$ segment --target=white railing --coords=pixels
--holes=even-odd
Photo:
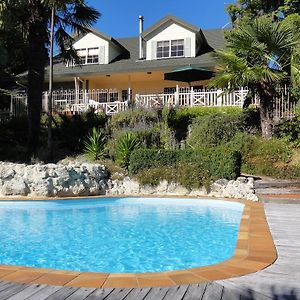
[[[122,99],[122,95],[115,89],[102,90],[98,89],[96,90],[54,90],[52,96],[52,104],[53,112],[57,113],[72,114],[79,114],[92,109],[97,113],[103,112],[108,115],[111,115],[127,109],[128,105],[128,99]],[[26,114],[27,106],[27,93],[16,93],[11,95],[11,106],[10,110],[12,116],[18,116],[22,114]],[[42,112],[48,112],[48,92],[44,92],[42,99]]]
[[[173,92],[162,94],[156,94],[136,95],[134,105],[140,107],[148,109],[166,107],[193,107],[197,106],[220,107],[243,107],[245,101],[248,93],[248,89],[244,88],[230,93],[220,89],[206,90],[198,90],[191,88],[180,88]],[[102,112],[108,115],[111,115],[128,109],[128,99],[122,99],[122,94],[113,88],[106,90],[57,90],[53,92],[53,111],[57,113],[72,114],[79,114],[92,109],[96,112]],[[277,91],[276,101],[274,103],[274,118],[279,120],[292,118],[295,114],[296,103],[290,100],[291,91],[287,88],[283,88]],[[16,94],[12,94],[10,116],[18,116],[26,113],[27,107],[27,97],[26,93],[20,93]],[[42,111],[47,113],[48,94],[43,92]],[[252,104],[259,106],[259,99],[255,98]]]
[[[203,106],[235,106],[242,107],[248,93],[248,89],[243,89],[229,93],[219,89],[207,90],[197,90],[186,88],[181,88],[171,94],[156,94],[140,95],[136,95],[136,104],[141,107],[160,107],[167,106],[171,107],[176,106],[182,107]]]

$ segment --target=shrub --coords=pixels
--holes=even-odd
[[[214,114],[212,115],[208,115],[203,117],[199,117],[194,120],[191,126],[191,133],[187,139],[187,143],[190,147],[194,149],[206,147],[213,147],[229,141],[236,134],[238,130],[239,121],[237,116],[231,115]]]
[[[197,107],[181,108],[172,110],[169,116],[169,125],[176,133],[176,139],[179,140],[185,139],[187,135],[189,125],[191,125],[194,119],[200,117],[217,114],[236,116],[239,116],[241,112],[241,108],[229,107]]]
[[[140,171],[145,169],[149,169],[152,167],[167,167],[176,165],[178,158],[178,151],[168,150],[143,149],[141,149],[133,152],[130,158],[129,170],[131,174],[136,174]]]
[[[137,137],[134,133],[130,132],[126,132],[124,135],[120,136],[121,137],[117,140],[116,153],[117,162],[123,167],[128,168],[130,156],[133,151],[139,147],[140,147],[140,143]]]
[[[204,149],[195,151],[191,150],[166,150],[140,149],[133,152],[130,158],[129,172],[138,176],[136,177],[144,183],[146,182],[150,184],[158,183],[162,179],[170,180],[171,179],[176,181],[187,187],[198,187],[211,180],[221,178],[234,179],[240,175],[241,161],[239,152],[228,149],[221,149],[217,147],[216,149]]]
[[[79,152],[82,150],[84,138],[91,131],[93,127],[100,128],[104,128],[106,124],[107,118],[105,115],[97,115],[91,112],[87,112],[87,113],[79,115],[68,116],[64,115],[60,115],[61,121],[58,121],[58,128],[55,127],[53,135],[55,139],[57,139],[61,142],[61,146],[65,147],[74,152]]]
[[[153,167],[149,169],[145,169],[139,172],[136,176],[136,177],[140,184],[144,186],[146,185],[157,186],[162,180],[166,180],[169,182],[177,182],[177,171],[176,173],[173,167]]]
[[[253,134],[257,134],[261,132],[260,112],[258,107],[249,107],[244,109],[243,109],[240,115],[239,116],[238,126],[241,131]]]
[[[284,139],[284,140],[289,143],[293,143],[291,144],[296,147],[300,147],[300,116],[298,116],[291,120],[288,120],[282,123],[277,125],[274,129],[274,133],[276,137]]]
[[[145,124],[141,126],[144,127],[147,125],[153,124],[158,122],[159,120],[158,112],[154,110],[148,110],[139,108],[135,108],[135,109],[128,110],[123,112],[121,112],[112,116],[109,123],[109,127],[111,131],[122,128],[133,128],[140,124]]]
[[[162,111],[161,115],[162,115],[161,129],[160,136],[160,142],[163,149],[168,150],[173,149],[175,145],[174,135],[172,131],[169,126],[169,118],[171,111],[170,112],[169,108],[165,107]]]
[[[92,160],[98,160],[104,156],[105,136],[100,130],[95,127],[93,127],[91,132],[87,137],[84,142],[84,152],[87,157]]]
[[[271,140],[266,140],[259,136],[254,136],[243,133],[238,133],[231,141],[224,146],[234,151],[235,150],[241,153],[242,157],[242,171],[249,174],[270,176],[278,178],[292,178],[297,176],[295,175],[300,173],[300,168],[290,165],[290,161],[292,156],[292,151],[291,146],[281,139],[274,138]]]

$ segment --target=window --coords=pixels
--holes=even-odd
[[[184,57],[184,40],[182,39],[179,40],[163,41],[161,41],[157,42],[157,59],[161,58],[180,57]]]
[[[77,50],[77,54],[79,57],[79,61],[80,65],[93,64],[98,64],[99,62],[99,49],[98,47],[95,47],[91,48],[79,49]]]
[[[170,55],[170,41],[161,41],[157,43],[157,58],[168,58]]]
[[[172,40],[171,43],[171,57],[180,57],[184,56],[184,40]]]
[[[99,48],[88,48],[87,51],[87,60],[86,64],[98,64],[99,62]]]

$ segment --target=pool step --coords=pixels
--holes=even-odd
[[[269,179],[267,180],[255,180],[255,192],[259,198],[262,202],[289,203],[300,203],[300,180],[279,180]]]

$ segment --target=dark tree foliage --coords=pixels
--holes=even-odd
[[[49,22],[51,14],[51,10],[54,3],[56,12],[55,17],[55,41],[62,53],[65,59],[76,58],[76,54],[72,46],[73,39],[69,32],[69,30],[78,34],[87,32],[89,27],[93,25],[100,15],[100,13],[88,5],[85,0],[1,0],[0,9],[0,28],[9,32],[13,28],[18,28],[27,44],[28,93],[28,149],[29,155],[34,155],[38,149],[39,145],[40,121],[43,88],[44,84],[45,71],[45,67],[48,61],[49,33]]]
[[[295,13],[300,13],[300,0],[238,0],[236,4],[231,4],[227,6],[227,11],[231,18],[233,24],[237,23],[243,19],[250,20],[256,17],[267,14],[271,14],[277,19],[281,19],[288,15]]]

